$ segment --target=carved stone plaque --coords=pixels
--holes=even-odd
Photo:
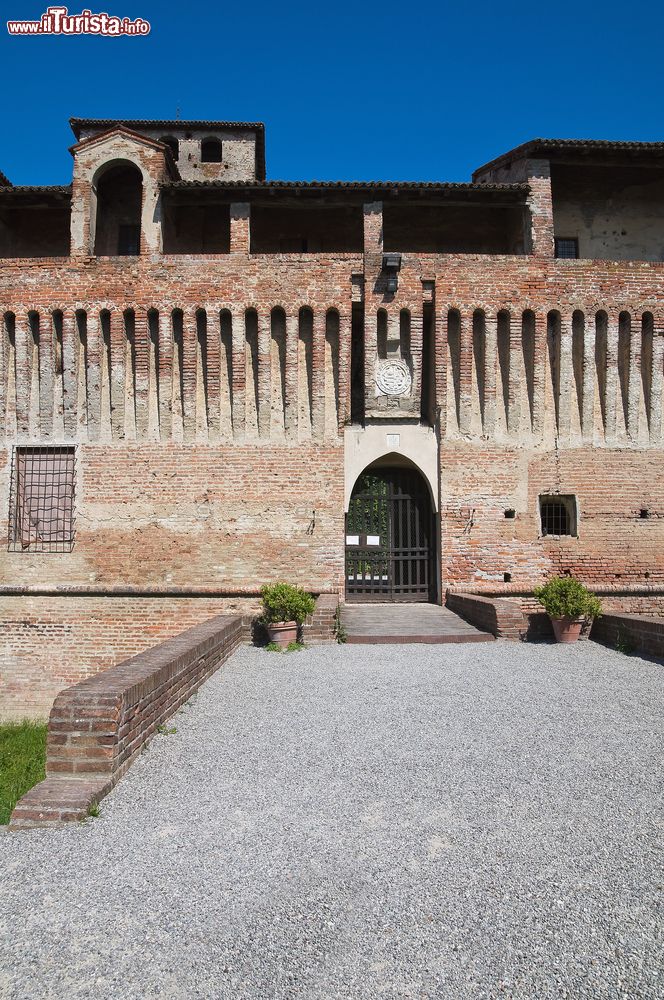
[[[406,395],[411,391],[412,379],[408,366],[400,359],[390,359],[380,363],[376,376],[376,384],[380,392],[390,396],[397,396]]]

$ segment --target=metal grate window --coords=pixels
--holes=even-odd
[[[578,239],[574,238],[555,238],[555,257],[561,259],[578,259],[579,255],[578,243]]]
[[[47,447],[14,447],[11,473],[8,541],[8,551],[55,552],[69,552],[73,549],[74,537],[75,452],[73,447]]]
[[[575,497],[570,495],[540,496],[540,509],[541,531],[542,536],[552,535],[557,536],[576,536],[576,506]]]

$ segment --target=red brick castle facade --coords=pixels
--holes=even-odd
[[[100,121],[74,119],[73,182],[63,187],[16,187],[0,174],[0,410],[3,508],[8,541],[0,572],[0,693],[3,715],[44,714],[62,686],[228,608],[254,609],[260,584],[279,577],[351,600],[444,600],[448,588],[509,597],[528,606],[533,587],[555,572],[572,572],[602,593],[607,608],[655,612],[664,606],[664,505],[662,400],[664,355],[664,144],[534,140],[479,169],[468,184],[278,182],[265,179],[264,132],[260,123]]]

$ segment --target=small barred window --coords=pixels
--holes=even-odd
[[[555,257],[561,259],[578,259],[579,255],[578,239],[574,238],[555,238]]]
[[[539,497],[540,512],[541,536],[577,536],[576,499],[573,495],[553,495]]]
[[[40,551],[69,552],[73,549],[74,535],[75,452],[73,447],[48,447],[18,447],[14,448],[11,475],[8,544],[9,551]]]

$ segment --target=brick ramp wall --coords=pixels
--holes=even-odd
[[[590,636],[594,640],[608,646],[616,648],[620,642],[633,646],[636,651],[645,655],[664,659],[664,617],[655,617],[632,614],[619,614],[605,613],[594,622]]]
[[[518,605],[508,600],[491,598],[462,593],[447,592],[445,605],[451,610],[482,631],[489,632],[498,638],[520,640],[525,636],[526,620]]]
[[[553,629],[548,615],[530,591],[519,584],[489,585],[471,585],[466,589],[454,586],[447,589],[449,607],[449,595],[488,598],[510,604],[521,611],[525,619],[525,635],[520,636],[528,641],[554,640]],[[587,582],[587,586],[600,598],[604,614],[621,614],[651,617],[664,617],[664,596],[661,585],[644,584],[624,586]],[[590,626],[585,624],[580,638],[584,640],[590,638]]]
[[[335,631],[337,610],[339,605],[339,597],[335,594],[321,594],[316,601],[316,607],[310,619],[303,625],[302,636],[304,642],[313,645],[321,645],[337,643]]]
[[[178,596],[174,593],[149,596],[139,594],[86,596],[75,593],[47,596],[32,593],[0,596],[0,721],[29,718],[47,720],[55,698],[60,691],[176,635],[188,628],[207,621],[218,615],[241,615],[246,625],[248,639],[252,623],[261,613],[259,594],[247,588],[247,593],[233,596]],[[320,594],[310,623],[303,630],[304,641],[313,645],[334,641],[334,610],[339,600],[335,594]]]
[[[90,805],[97,802],[112,789],[161,724],[167,721],[181,706],[230,656],[242,641],[245,631],[240,617],[217,616],[61,692],[53,704],[48,725],[46,779],[26,793],[14,809],[10,823],[13,828],[51,825],[84,818]]]
[[[219,615],[241,615],[247,623],[259,613],[260,599],[259,595],[230,597],[124,596],[82,596],[75,593],[58,596],[0,596],[0,720],[47,719],[56,697],[61,691],[177,635],[189,628],[208,621]]]

